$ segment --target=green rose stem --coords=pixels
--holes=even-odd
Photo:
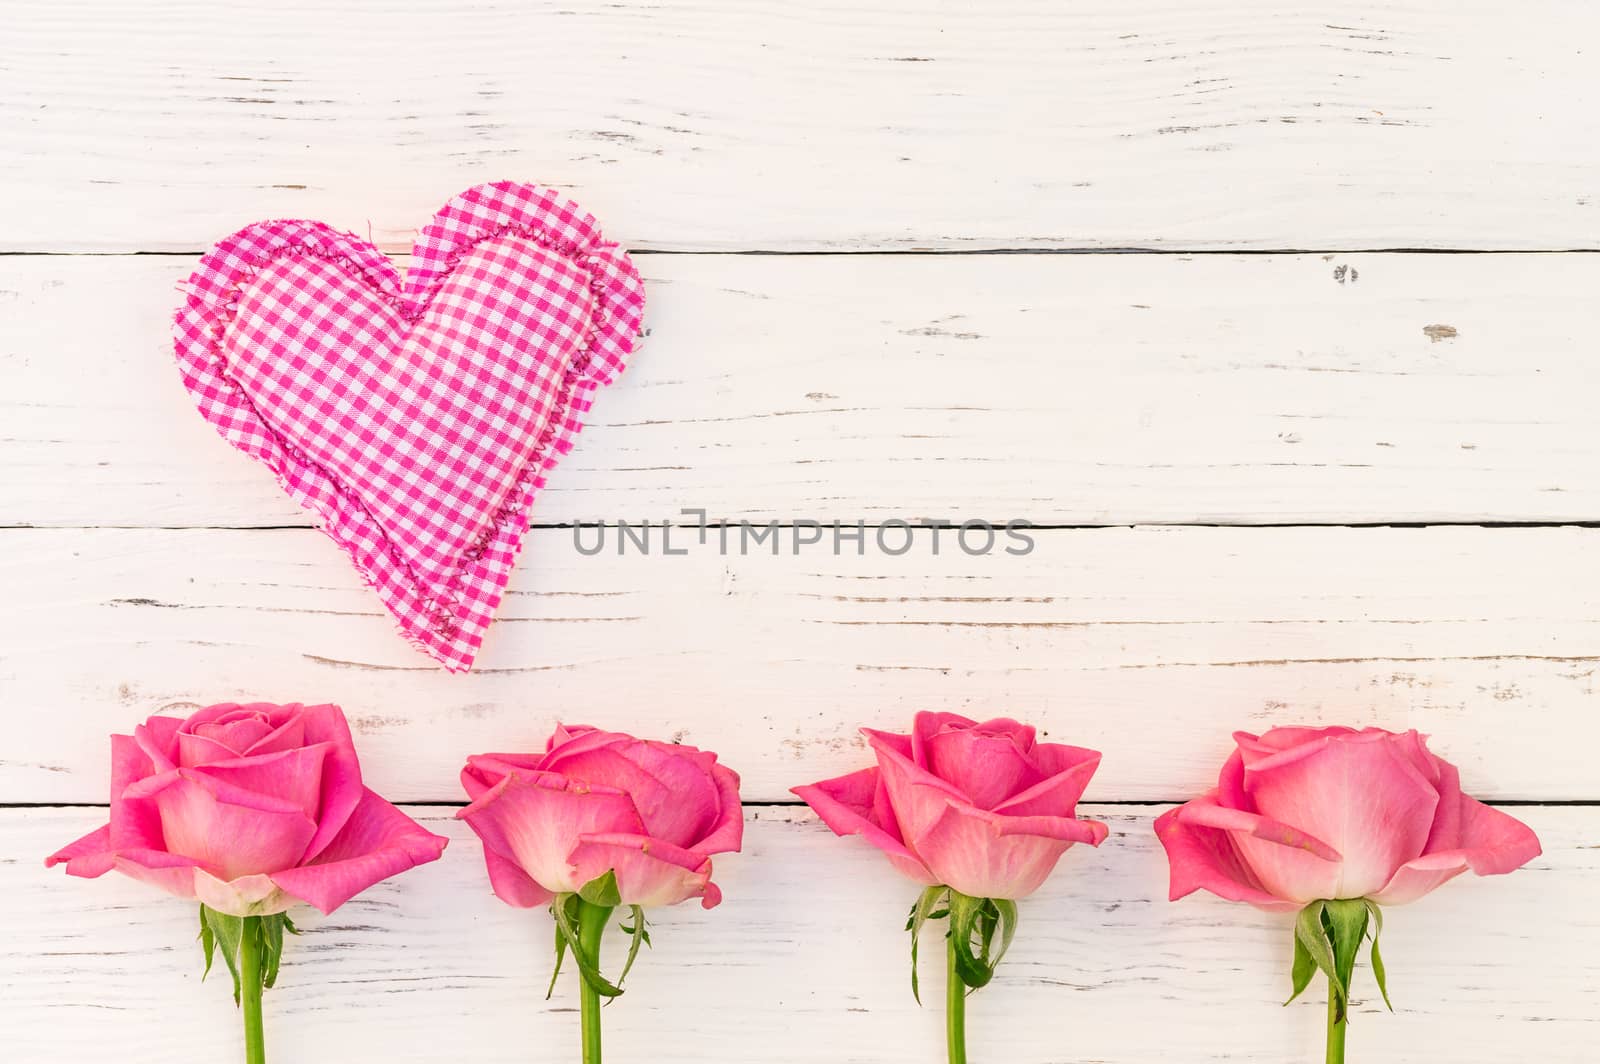
[[[926,887],[912,908],[905,925],[911,936],[911,970],[913,995],[920,1004],[917,962],[921,928],[928,920],[949,919],[946,937],[947,969],[946,1028],[948,1064],[966,1064],[965,1001],[969,988],[974,991],[988,984],[1012,940],[1018,920],[1015,901],[965,895],[943,884]]]
[[[1339,988],[1330,985],[1326,1064],[1344,1064],[1350,988],[1353,976],[1357,950],[1366,935],[1369,919],[1368,904],[1363,900],[1327,902],[1325,926],[1333,952]]]
[[[601,1033],[600,994],[587,979],[580,978],[582,1042],[582,1064],[602,1064]],[[606,925],[614,907],[588,902],[579,897],[577,905],[578,912],[579,946],[583,953],[598,963],[601,942]]]
[[[205,964],[203,978],[210,973],[216,954],[220,952],[232,977],[235,1003],[242,1009],[246,1048],[246,1064],[265,1064],[262,1006],[263,991],[274,986],[279,969],[285,933],[299,934],[286,912],[260,916],[235,916],[217,912],[202,904],[200,908],[200,936]]]
[[[556,961],[550,987],[552,993],[566,953],[570,950],[579,968],[583,1064],[602,1064],[600,998],[617,998],[641,946],[650,944],[643,908],[638,905],[628,905],[633,923],[619,927],[633,939],[621,973],[614,984],[600,972],[600,949],[607,921],[622,902],[614,871],[609,871],[582,886],[579,891],[559,894],[552,900],[551,911],[556,927]]]
[[[957,952],[953,935],[947,935],[947,996],[946,1015],[948,1064],[966,1064],[965,1015],[966,987],[957,970]]]
[[[1330,989],[1328,1008],[1328,1020],[1326,1064],[1345,1064],[1345,1038],[1347,1027],[1347,1021],[1339,1016],[1337,995]]]
[[[263,985],[262,956],[263,935],[260,917],[245,917],[243,923],[239,953],[240,958],[241,1002],[244,1023],[246,1050],[246,1064],[265,1064],[262,1000]]]

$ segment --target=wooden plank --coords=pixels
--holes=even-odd
[[[903,728],[918,708],[1025,717],[1056,738],[1105,751],[1092,799],[1171,800],[1213,784],[1233,731],[1301,721],[1420,727],[1462,769],[1468,792],[1499,799],[1600,799],[1591,761],[1559,753],[1600,747],[1600,710],[1595,681],[1600,632],[1599,529],[1119,529],[1036,532],[1032,554],[966,556],[947,533],[936,557],[927,533],[904,555],[832,553],[832,542],[777,556],[678,542],[682,556],[615,551],[584,557],[567,529],[534,532],[473,675],[449,676],[406,645],[338,550],[315,531],[13,530],[0,535],[0,582],[18,607],[0,614],[0,666],[11,733],[0,759],[0,802],[104,801],[109,732],[127,729],[151,712],[228,700],[335,701],[352,717],[371,781],[398,801],[458,800],[457,769],[471,751],[537,747],[558,717],[686,741],[719,751],[744,777],[747,800],[787,799],[788,788],[867,764],[857,727]]]
[[[654,945],[631,973],[626,994],[604,1013],[608,1060],[909,1064],[941,1059],[943,974],[931,930],[921,975],[927,1007],[917,1008],[910,994],[904,917],[915,890],[860,840],[836,840],[802,809],[752,809],[744,853],[717,860],[726,903],[710,913],[684,906],[653,913]],[[1322,982],[1286,1009],[1291,920],[1203,896],[1167,903],[1166,866],[1150,827],[1156,808],[1103,807],[1085,812],[1112,823],[1114,833],[1099,850],[1074,849],[1040,893],[1022,903],[1019,937],[992,984],[967,1002],[974,1059],[1154,1064],[1173,1060],[1260,1063],[1321,1059]],[[279,986],[267,994],[268,1044],[275,1060],[439,1061],[441,1052],[481,1062],[576,1059],[576,995],[568,972],[550,1002],[543,1000],[551,956],[548,914],[505,907],[489,895],[476,840],[443,809],[411,810],[453,839],[444,859],[374,888],[327,919],[296,912],[306,934],[287,943]],[[1397,1013],[1385,1013],[1363,959],[1357,973],[1350,1051],[1373,1060],[1450,1060],[1459,1064],[1586,1060],[1600,999],[1600,923],[1590,899],[1600,864],[1600,814],[1594,807],[1517,809],[1542,837],[1546,855],[1510,877],[1457,880],[1414,905],[1388,911],[1382,944]],[[127,880],[68,881],[37,859],[105,818],[102,809],[0,812],[0,839],[16,860],[0,863],[0,968],[27,973],[0,995],[0,1018],[12,1060],[91,1060],[112,1044],[127,1064],[227,1061],[240,1050],[226,972],[202,985],[192,908]]]
[[[1159,522],[1559,521],[1600,519],[1600,445],[1592,410],[1600,256],[1030,256],[640,257],[650,287],[649,337],[628,375],[600,397],[591,426],[540,499],[536,521],[676,520],[682,507],[703,507],[715,518],[880,520],[923,517],[1072,524]],[[240,526],[307,523],[266,472],[224,445],[197,415],[172,366],[167,318],[192,258],[0,258],[0,524]]]
[[[896,0],[823,0],[802,6],[718,0],[687,6],[642,1],[517,4],[380,0],[336,11],[314,0],[263,0],[223,5],[177,0],[23,0],[9,4],[0,98],[7,204],[0,216],[0,247],[30,250],[197,250],[256,217],[317,216],[403,249],[443,198],[478,180],[520,177],[567,187],[633,245],[677,249],[974,248],[995,246],[1221,248],[1600,248],[1600,117],[1589,45],[1600,31],[1600,10],[1571,0],[1420,5],[1348,0],[1335,10],[1258,0],[1198,8],[1173,0],[1094,0],[1065,7],[1050,0],[1004,0],[975,7]]]

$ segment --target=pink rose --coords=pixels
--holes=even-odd
[[[431,833],[364,786],[347,724],[338,706],[231,704],[208,706],[185,720],[153,715],[130,736],[113,734],[110,823],[47,858],[47,867],[66,861],[68,874],[93,878],[113,869],[231,916],[279,914],[301,900],[328,914],[371,884],[439,857],[447,840]]]
[[[860,834],[884,852],[903,874],[923,884],[942,884],[971,897],[1017,900],[1036,890],[1072,843],[1099,844],[1108,834],[1105,824],[1075,818],[1075,806],[1101,760],[1098,752],[1065,745],[1035,742],[1035,729],[1004,717],[980,724],[956,714],[918,712],[911,736],[862,729],[878,759],[877,767],[794,789],[838,835]]]
[[[548,904],[555,894],[571,892],[614,870],[623,905],[660,906],[700,896],[705,909],[720,903],[721,891],[713,884],[711,855],[739,850],[743,838],[738,774],[718,763],[715,754],[687,746],[645,740],[583,726],[558,726],[543,754],[488,754],[471,756],[460,777],[471,803],[457,814],[482,839],[491,887],[504,902],[524,908]]]
[[[1161,816],[1154,826],[1170,860],[1172,900],[1201,889],[1266,910],[1292,911],[1318,900],[1368,898],[1381,905],[1403,904],[1419,898],[1465,870],[1482,875],[1510,873],[1542,852],[1534,832],[1519,820],[1461,794],[1458,769],[1430,752],[1418,732],[1393,733],[1382,729],[1284,727],[1257,736],[1236,732],[1237,747],[1222,769],[1217,789]]]

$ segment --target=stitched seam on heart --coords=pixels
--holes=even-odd
[[[435,634],[449,641],[459,633],[460,585],[469,570],[480,562],[488,547],[522,511],[535,481],[546,466],[553,444],[570,417],[574,391],[592,363],[596,340],[605,330],[603,285],[579,246],[527,225],[508,224],[479,234],[452,251],[413,313],[406,310],[404,295],[392,295],[369,280],[374,271],[345,254],[333,253],[304,242],[282,245],[270,255],[253,257],[242,266],[220,304],[212,329],[210,352],[220,377],[244,403],[287,458],[301,466],[313,468],[332,485],[345,503],[360,511],[380,534],[391,563],[405,576],[424,605]],[[585,272],[593,302],[584,347],[572,357],[563,373],[551,412],[533,451],[506,492],[508,502],[497,508],[473,542],[464,548],[441,593],[432,593],[395,545],[387,528],[338,476],[291,443],[261,413],[248,392],[235,379],[221,350],[222,338],[236,318],[243,291],[266,268],[284,259],[310,257],[344,266],[411,325],[421,319],[463,258],[481,244],[498,239],[510,232],[572,262]],[[379,581],[361,562],[352,544],[335,537],[369,586],[376,589]],[[433,651],[401,628],[408,640],[433,657]],[[519,543],[510,546],[514,555],[521,550]]]

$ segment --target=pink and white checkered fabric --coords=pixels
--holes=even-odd
[[[454,671],[470,668],[501,599],[529,520],[529,508],[547,473],[570,448],[595,389],[614,380],[633,347],[643,311],[643,285],[625,252],[603,239],[593,218],[567,199],[536,186],[506,182],[477,186],[450,200],[419,235],[406,277],[371,243],[310,221],[268,221],[249,226],[216,245],[191,276],[175,320],[175,349],[184,380],[205,418],[235,447],[271,468],[284,488],[347,553],[413,643]]]

